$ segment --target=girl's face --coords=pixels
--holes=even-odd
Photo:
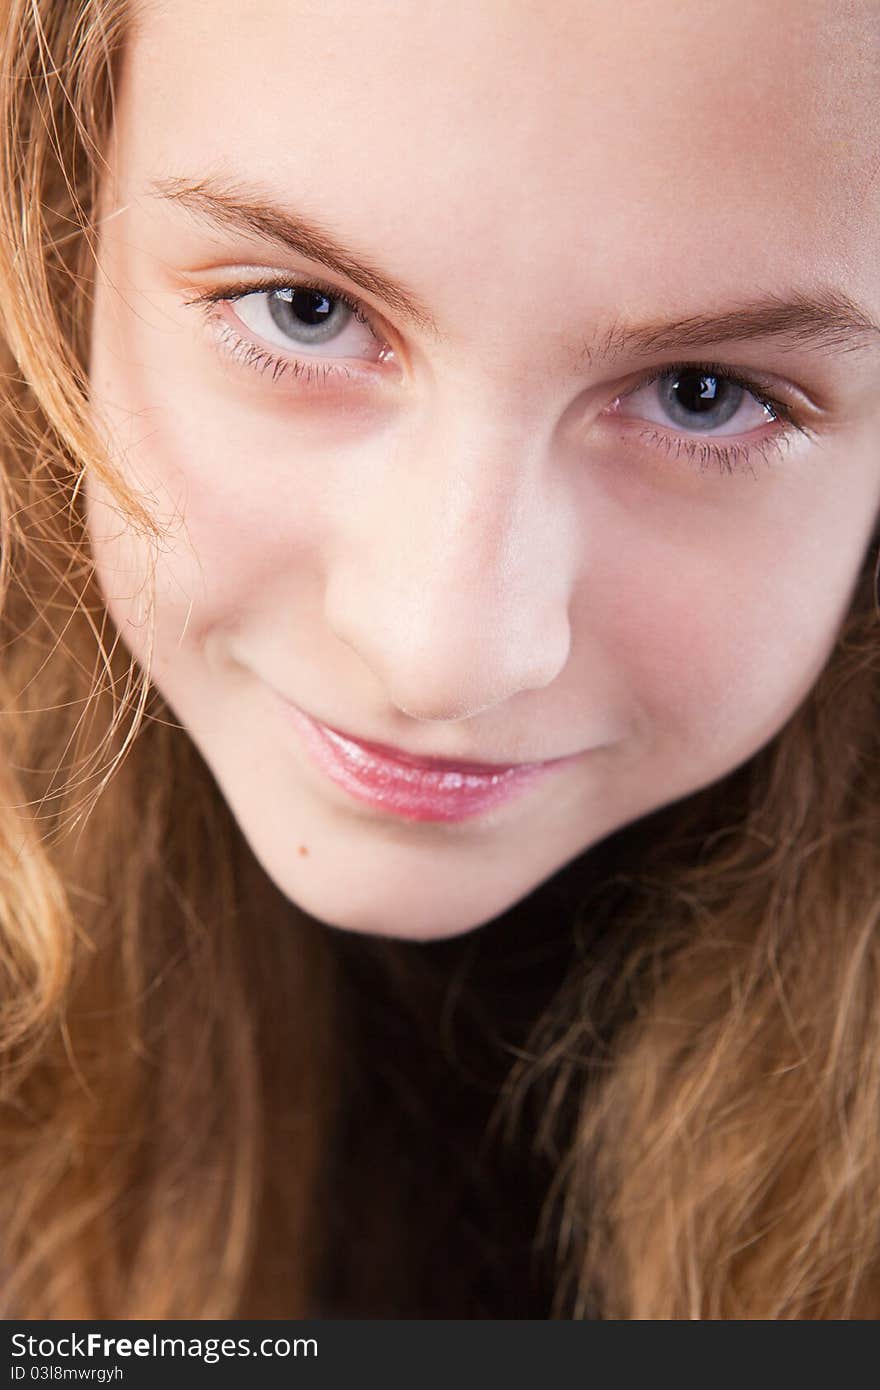
[[[832,650],[880,511],[880,185],[877,175],[880,8],[869,0],[684,0],[674,6],[612,0],[470,0],[437,6],[302,0],[181,0],[147,7],[126,59],[106,192],[91,368],[95,406],[123,471],[169,526],[156,566],[154,680],[199,748],[257,858],[285,896],[339,927],[423,940],[460,934],[493,918],[613,830],[723,777],[772,739],[807,695]],[[107,605],[130,651],[147,659],[150,555],[89,477],[88,524]],[[285,701],[335,730],[422,757],[507,764],[567,758],[533,778],[460,778],[355,765],[339,742],[328,772]]]

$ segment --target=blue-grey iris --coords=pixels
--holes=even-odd
[[[342,301],[330,298],[319,290],[301,287],[281,287],[268,293],[268,309],[273,322],[287,335],[295,341],[306,344],[320,343],[337,335],[345,323],[350,311]]]
[[[687,428],[709,429],[727,423],[737,411],[743,396],[743,388],[725,377],[705,374],[696,369],[688,369],[660,378],[658,384],[659,392],[664,408],[674,422]]]

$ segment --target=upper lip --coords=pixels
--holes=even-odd
[[[371,751],[385,757],[428,770],[448,770],[469,773],[495,773],[513,767],[535,765],[524,761],[478,761],[435,756],[417,755],[397,747],[372,740],[364,739],[326,724],[325,727]]]
[[[384,757],[429,770],[436,769],[490,775],[510,768],[533,766],[549,762],[563,761],[565,758],[537,759],[479,760],[431,755],[418,754],[378,740],[365,738],[322,720],[302,709],[292,701],[287,701],[315,723],[334,733]]]

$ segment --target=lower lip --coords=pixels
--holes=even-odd
[[[568,759],[518,765],[489,773],[463,767],[427,768],[412,761],[389,756],[387,751],[374,744],[355,742],[314,720],[286,700],[282,702],[309,755],[322,771],[354,798],[399,817],[416,821],[459,821],[483,813],[515,798]]]

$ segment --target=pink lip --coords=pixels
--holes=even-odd
[[[458,763],[436,758],[417,758],[381,744],[357,740],[315,720],[288,701],[282,701],[309,754],[326,775],[355,798],[407,819],[422,821],[457,821],[476,815],[513,798],[542,775],[570,759],[510,765]]]

